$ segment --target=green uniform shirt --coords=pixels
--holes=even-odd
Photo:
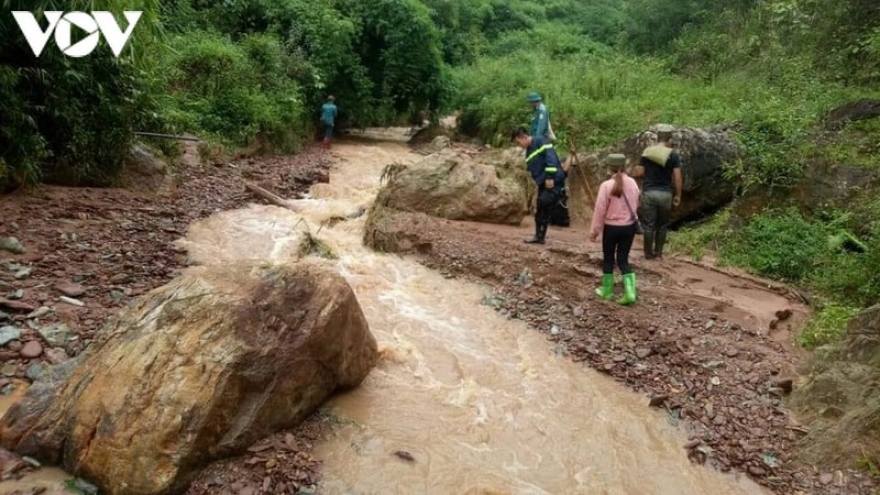
[[[535,109],[532,119],[530,133],[532,137],[538,137],[544,139],[548,139],[549,113],[546,107],[542,102]]]

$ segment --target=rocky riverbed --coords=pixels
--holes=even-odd
[[[41,187],[0,198],[1,238],[6,239],[0,252],[0,394],[8,396],[28,382],[40,377],[49,367],[79,355],[110,316],[135,298],[175,278],[186,262],[186,255],[174,247],[173,242],[184,235],[189,224],[221,210],[238,208],[259,200],[245,189],[245,181],[268,187],[288,198],[302,197],[313,183],[327,182],[331,157],[324,152],[309,149],[296,156],[277,156],[215,164],[191,164],[178,167],[159,191],[138,192],[128,189],[102,189]],[[250,478],[259,477],[261,487],[268,473],[276,487],[282,485],[298,489],[315,485],[318,463],[311,458],[311,445],[322,421],[312,418],[296,431],[282,435],[283,443],[257,444],[260,456],[277,459],[277,467],[270,470],[245,458],[230,460],[221,469],[226,475],[195,484],[193,493],[222,493],[227,485],[248,487]],[[35,469],[34,464],[24,463],[16,456],[3,454],[0,472],[4,480],[17,478]]]

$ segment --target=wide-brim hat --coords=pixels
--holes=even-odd
[[[614,153],[616,154],[610,154],[606,157],[605,162],[606,166],[616,166],[621,167],[626,165],[626,156],[622,154]]]
[[[542,99],[540,95],[536,92],[530,92],[527,96],[527,101],[533,103],[542,101]]]

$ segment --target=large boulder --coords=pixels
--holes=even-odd
[[[120,177],[120,185],[130,189],[143,191],[158,192],[165,190],[172,183],[171,179],[167,174],[168,168],[166,162],[157,156],[158,153],[143,143],[133,143],[125,160],[125,167]]]
[[[706,129],[684,127],[675,129],[672,142],[682,156],[683,194],[681,206],[673,210],[672,217],[673,223],[697,219],[721,208],[733,200],[737,189],[736,184],[724,177],[725,165],[734,162],[743,156],[741,147],[731,138],[725,127]],[[642,153],[647,147],[657,143],[656,125],[619,143],[589,156],[572,172],[572,206],[576,211],[592,209],[593,196],[600,183],[608,178],[603,158],[612,153],[621,153],[627,156],[630,165],[638,164]]]
[[[134,173],[143,176],[148,176],[163,175],[166,170],[166,163],[155,155],[153,151],[143,144],[136,143],[131,146],[127,163],[128,169]]]
[[[412,165],[399,165],[389,168],[385,176],[387,180],[376,199],[378,203],[395,210],[422,213],[451,220],[473,221],[487,223],[519,225],[528,212],[528,191],[516,170],[478,161],[471,154],[453,149],[446,149],[441,152],[430,155]]]
[[[105,494],[134,495],[180,493],[198,469],[210,461],[240,452],[257,440],[278,431],[296,426],[335,391],[358,386],[377,362],[377,345],[351,288],[341,276],[317,262],[305,261],[295,264],[258,265],[249,262],[191,267],[179,278],[147,295],[112,321],[74,365],[69,365],[67,378],[34,387],[0,421],[0,442],[6,447],[96,482]]]
[[[424,224],[430,228],[430,217],[421,213],[402,212],[388,209],[377,203],[370,210],[364,227],[363,244],[377,252],[403,254],[424,254],[433,251],[433,245],[420,237],[419,230]]]

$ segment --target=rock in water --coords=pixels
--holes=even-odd
[[[519,225],[528,212],[529,193],[523,185],[521,178],[508,171],[492,165],[478,162],[465,153],[447,149],[442,152],[427,156],[424,160],[410,166],[400,167],[389,175],[387,183],[379,193],[377,203],[394,210],[421,213],[451,220],[473,221],[486,223]]]
[[[439,152],[451,146],[451,141],[449,137],[441,135],[434,138],[432,141],[431,145],[435,152]]]
[[[11,449],[93,481],[108,495],[137,495],[177,493],[187,486],[196,471],[210,461],[238,453],[259,439],[278,431],[295,427],[335,391],[358,386],[378,360],[377,345],[351,287],[341,276],[317,262],[277,265],[244,263],[193,267],[166,286],[154,290],[109,323],[83,356],[50,370],[0,421],[0,442]],[[53,378],[55,368],[72,370],[66,381]]]

